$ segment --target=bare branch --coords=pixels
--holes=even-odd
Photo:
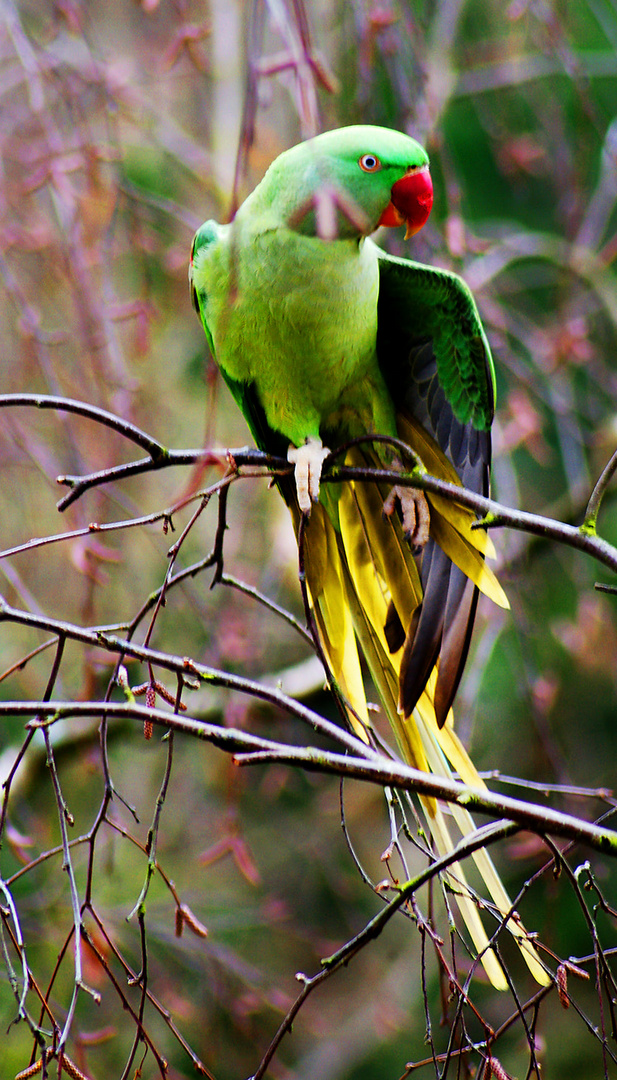
[[[400,762],[388,760],[359,739],[276,691],[248,681],[225,676],[237,689],[283,707],[355,753],[356,757],[308,747],[298,747],[262,738],[238,729],[209,724],[187,715],[177,715],[157,709],[117,702],[75,702],[67,701],[43,702],[0,702],[0,715],[40,716],[45,719],[33,720],[29,726],[46,727],[70,716],[102,716],[146,720],[209,742],[233,756],[238,765],[259,764],[273,761],[314,771],[357,779],[383,787],[389,786],[455,803],[471,811],[507,818],[521,828],[529,829],[542,835],[546,833],[585,844],[597,851],[612,856],[617,855],[617,832],[564,813],[482,789],[474,789],[458,781],[415,769]],[[191,663],[190,668],[195,675],[200,667]],[[211,672],[213,682],[219,674],[203,668]],[[153,650],[137,650],[149,653]]]

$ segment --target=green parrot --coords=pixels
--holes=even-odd
[[[339,464],[399,470],[409,464],[383,436],[403,441],[429,473],[481,493],[488,494],[495,375],[489,347],[471,292],[457,275],[389,255],[369,237],[380,226],[406,225],[406,239],[424,226],[434,200],[427,153],[414,139],[393,130],[362,125],[327,132],[281,153],[227,226],[208,220],[194,237],[189,273],[192,296],[214,358],[259,447],[294,463],[294,473],[277,481],[297,529],[305,516],[304,557],[307,586],[324,653],[347,703],[350,726],[367,742],[371,729],[358,650],[359,644],[404,759],[417,768],[449,777],[454,772],[476,789],[484,785],[453,729],[451,707],[465,663],[480,589],[505,608],[509,603],[485,559],[493,549],[486,531],[473,529],[474,514],[442,497],[397,484],[393,489],[368,483],[321,484],[323,461],[340,447]],[[505,972],[491,947],[462,868],[455,863],[447,876],[472,939],[493,986],[506,989]],[[487,852],[482,849],[473,856],[499,916],[505,917],[512,905]],[[451,827],[438,801],[426,798],[423,804],[434,846],[442,854],[454,849]],[[519,920],[507,921],[536,980],[545,985],[548,976]],[[462,836],[472,831],[475,823],[463,808],[452,807],[452,816]]]

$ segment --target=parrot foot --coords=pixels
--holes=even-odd
[[[383,511],[386,516],[391,516],[395,509],[397,500],[400,504],[403,520],[403,527],[405,535],[415,554],[419,554],[427,543],[429,536],[430,514],[428,504],[423,491],[419,489],[397,485],[393,487],[384,502]]]
[[[320,439],[310,436],[303,445],[296,448],[292,444],[289,448],[287,456],[289,462],[295,465],[295,477],[297,494],[299,506],[302,513],[309,513],[313,501],[317,501],[319,496],[321,472],[324,461],[331,451],[323,445]]]

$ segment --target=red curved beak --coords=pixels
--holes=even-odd
[[[390,202],[380,218],[378,224],[388,226],[406,225],[406,239],[418,232],[425,224],[430,214],[433,202],[433,188],[428,165],[407,173],[392,186]]]

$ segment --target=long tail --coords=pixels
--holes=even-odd
[[[451,710],[443,728],[438,726],[434,705],[437,668],[432,671],[413,714],[405,717],[399,707],[399,680],[403,647],[391,653],[385,629],[393,605],[402,627],[408,626],[423,597],[418,568],[395,515],[385,518],[382,512],[384,495],[375,484],[343,484],[334,514],[316,503],[305,536],[305,562],[308,585],[322,644],[339,686],[351,706],[349,716],[352,727],[365,741],[370,724],[357,645],[358,640],[404,760],[418,769],[449,778],[456,772],[465,783],[478,790],[486,787],[454,731]],[[509,606],[504,593],[484,559],[493,546],[485,531],[471,529],[473,514],[442,498],[430,498],[431,533],[446,553],[480,589],[502,606]],[[491,983],[500,990],[508,986],[502,966],[492,948],[462,867],[454,862],[447,876],[462,916]],[[488,853],[481,848],[472,857],[497,911],[506,920],[512,903]],[[421,799],[435,847],[442,856],[454,850],[455,845],[442,807],[434,798]],[[550,981],[527,932],[518,919],[509,916],[506,923],[536,981],[544,986]],[[462,837],[476,830],[469,812],[453,804],[450,813]],[[348,453],[346,463],[354,465],[379,465],[370,453],[354,449]],[[431,462],[431,469],[451,479],[452,468],[446,459]]]

